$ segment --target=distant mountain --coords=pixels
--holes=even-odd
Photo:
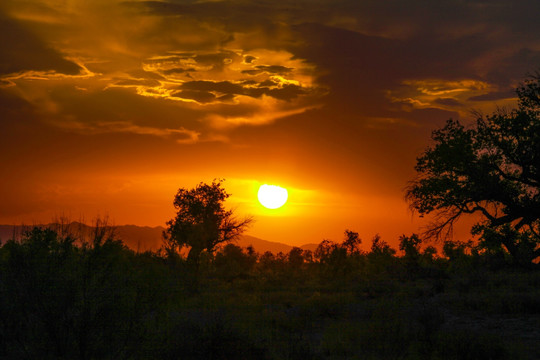
[[[158,249],[162,246],[162,234],[165,228],[160,226],[156,227],[152,227],[144,226],[144,227],[133,225],[123,225],[121,226],[115,226],[116,233],[121,240],[129,247],[134,250],[143,251],[152,250],[154,251]]]
[[[144,227],[133,225],[122,225],[120,226],[113,226],[116,236],[124,242],[129,247],[134,250],[144,251],[149,250],[158,250],[162,243],[162,232],[166,229],[163,227]],[[0,225],[0,240],[2,243],[10,239],[20,239],[24,232],[35,226],[44,227],[50,227],[57,230],[63,227],[65,231],[87,239],[91,238],[94,227],[78,222],[73,222],[65,225],[54,224],[38,225]]]
[[[242,235],[235,244],[239,246],[244,247],[253,246],[256,252],[263,253],[269,251],[275,254],[280,252],[287,253],[293,248],[293,246],[278,242],[274,242],[261,239],[253,236],[247,235]],[[318,244],[306,244],[301,246],[297,246],[305,250],[309,250],[313,251],[317,248]]]
[[[266,241],[256,237],[248,235],[243,235],[234,243],[240,247],[244,247],[252,246],[256,252],[263,253],[267,251],[272,252],[276,254],[280,252],[287,253],[294,247],[289,245],[277,242]]]
[[[116,235],[120,239],[130,248],[136,251],[145,251],[150,250],[154,251],[160,248],[162,244],[162,234],[165,228],[161,226],[154,227],[130,225],[114,226]],[[262,253],[269,251],[276,254],[280,252],[287,253],[293,248],[293,246],[278,242],[267,241],[250,235],[243,235],[234,243],[239,246],[244,247],[252,246],[257,252]],[[3,243],[9,239],[15,238],[19,239],[25,230],[33,226],[28,226],[0,225],[0,241]],[[67,230],[75,234],[80,234],[88,238],[92,233],[93,227],[85,224],[74,222],[66,225]],[[314,251],[318,244],[307,244],[300,246],[301,249]],[[54,228],[59,225],[52,224],[35,226],[50,226]]]

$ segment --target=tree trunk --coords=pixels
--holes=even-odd
[[[187,271],[188,269],[186,280],[186,287],[188,291],[193,292],[197,292],[199,287],[200,265],[200,255],[204,248],[192,247],[189,252],[187,258]]]

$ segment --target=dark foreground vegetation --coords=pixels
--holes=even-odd
[[[196,289],[191,281],[193,268],[185,257],[167,251],[136,253],[115,238],[111,228],[99,225],[91,237],[85,239],[58,228],[32,228],[20,240],[4,242],[0,249],[0,357],[12,359],[538,359],[540,354],[540,273],[536,265],[516,266],[508,253],[487,251],[470,243],[446,242],[440,255],[432,247],[423,245],[416,235],[401,237],[399,250],[394,250],[378,237],[374,238],[369,251],[360,251],[360,240],[355,232],[347,231],[341,244],[324,240],[314,252],[294,248],[287,254],[258,253],[229,244],[213,252],[202,251],[198,265],[199,279]]]

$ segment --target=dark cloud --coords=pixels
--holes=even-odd
[[[170,96],[186,99],[189,99],[194,100],[200,103],[207,103],[215,101],[216,97],[215,95],[210,92],[206,91],[188,90],[183,90],[174,93]]]
[[[65,59],[62,54],[50,47],[37,36],[28,30],[20,23],[0,13],[0,75],[3,75],[25,71],[53,71],[68,75],[78,75],[82,70],[80,66],[73,62]]]
[[[419,124],[430,124],[432,128],[436,126],[440,123],[449,119],[455,119],[459,118],[459,113],[454,111],[450,111],[432,107],[433,108],[415,109],[406,113],[400,113],[396,114],[403,118]]]
[[[475,96],[468,98],[469,101],[494,101],[512,98],[516,97],[516,95],[515,91],[502,91],[500,92],[491,92],[486,94]]]
[[[261,3],[253,2],[231,1],[223,2],[217,1],[199,2],[173,1],[156,1],[126,2],[127,5],[138,8],[151,14],[158,14],[162,16],[171,16],[198,17],[204,19],[212,19],[220,21],[225,21],[236,29],[240,29],[246,26],[252,27],[265,25],[260,19],[272,19],[272,15],[276,14],[276,7]]]
[[[279,88],[268,88],[262,87],[255,89],[250,89],[246,92],[249,96],[258,97],[264,94],[280,100],[289,101],[296,98],[301,95],[305,94],[306,92],[303,88],[297,85],[291,84],[286,84]]]
[[[263,81],[259,84],[257,85],[260,87],[270,87],[277,86],[278,84],[277,82],[271,79],[266,79],[268,80]]]
[[[281,75],[290,73],[290,72],[294,69],[283,66],[277,65],[259,65],[255,68],[265,72],[273,74],[279,74]]]
[[[233,102],[235,98],[235,95],[233,94],[227,94],[217,97],[217,100],[221,102],[227,103],[228,102]]]
[[[141,69],[136,69],[126,72],[134,78],[143,79],[164,80],[165,80],[165,78],[159,74],[155,73],[156,72],[145,71]]]
[[[188,81],[178,87],[183,91],[175,94],[176,97],[185,97],[181,94],[189,94],[189,99],[193,99],[198,101],[196,97],[200,96],[204,102],[208,102],[215,98],[208,96],[212,91],[220,94],[229,95],[228,99],[235,95],[243,95],[255,98],[260,98],[263,94],[280,100],[289,101],[301,95],[306,94],[306,90],[299,85],[291,84],[284,84],[277,87],[278,83],[265,81],[265,85],[274,85],[274,88],[259,85],[258,87],[249,86],[245,86],[227,81],[218,82],[206,81]],[[185,92],[190,90],[194,92]]]
[[[115,85],[120,86],[146,86],[150,87],[159,86],[160,82],[156,80],[152,79],[141,79],[143,80],[135,79],[122,79],[124,80],[119,80],[114,83]]]
[[[254,70],[244,70],[241,72],[250,75],[256,75],[265,72],[265,73],[274,74],[285,75],[290,73],[293,69],[291,68],[279,65],[257,65]]]
[[[183,74],[185,74],[191,72],[195,72],[196,70],[195,68],[191,67],[187,68],[174,68],[161,71],[166,75]]]
[[[214,91],[226,94],[244,94],[244,88],[240,85],[232,83],[228,81],[215,82],[209,81],[189,81],[184,83],[180,87],[180,89],[192,90],[205,91]]]
[[[463,104],[459,101],[453,98],[438,98],[433,102],[436,104],[448,106],[462,106]]]
[[[231,51],[224,50],[217,52],[209,52],[201,51],[201,53],[183,53],[146,60],[144,63],[151,66],[165,76],[179,74],[186,74],[198,72],[222,71],[233,63],[240,63],[242,60],[242,56]]]
[[[306,45],[295,49],[297,55],[332,71],[330,75],[345,74],[351,80],[377,82],[383,86],[390,84],[396,84],[407,78],[431,78],[458,79],[472,77],[477,77],[474,66],[479,57],[486,54],[490,48],[490,43],[484,39],[474,36],[470,36],[451,39],[436,39],[429,34],[403,39],[391,39],[383,37],[366,35],[352,31],[316,24],[304,24],[293,27],[303,39]],[[336,80],[347,80],[340,78]]]
[[[484,82],[498,88],[501,85],[488,81],[484,75],[491,66],[495,71],[497,62],[489,63],[479,70],[479,65],[491,57],[493,49],[497,47],[493,39],[486,39],[477,35],[468,35],[445,38],[437,38],[432,34],[419,34],[409,38],[390,38],[362,34],[357,32],[318,24],[304,24],[292,27],[300,40],[291,51],[299,57],[316,66],[320,75],[317,79],[318,83],[330,90],[325,100],[328,106],[337,109],[347,107],[357,113],[356,119],[377,117],[388,118],[402,118],[420,124],[430,124],[425,122],[425,114],[430,113],[423,110],[418,119],[411,117],[410,109],[398,109],[402,104],[396,102],[387,94],[401,88],[410,101],[418,101],[420,83],[424,80],[436,79],[443,87],[446,80],[451,86],[464,80],[475,82]],[[446,100],[439,100],[439,104],[449,105],[457,107],[461,104]],[[433,123],[437,123],[440,113],[430,112],[433,116]],[[409,80],[418,79],[418,84],[407,85]],[[459,119],[459,113],[449,114]],[[514,81],[523,78],[518,76]],[[453,91],[449,86],[447,91]],[[471,88],[465,91],[475,90]]]
[[[260,70],[242,70],[242,72],[243,74],[252,75],[254,76],[262,73],[264,71]]]
[[[245,57],[244,55],[244,62],[248,64],[254,63],[252,62],[258,58],[255,57],[250,55],[246,55]]]
[[[218,53],[206,54],[199,54],[194,56],[194,60],[199,64],[205,65],[209,65],[217,69],[221,68],[225,65],[230,63],[234,61],[241,61],[241,56],[231,51],[222,51]]]
[[[152,127],[156,129],[182,128],[199,130],[201,126],[200,119],[205,116],[200,110],[177,106],[177,101],[141,96],[136,94],[132,89],[121,87],[111,87],[104,90],[99,89],[95,91],[81,91],[71,86],[58,87],[51,91],[51,99],[56,105],[56,113],[51,115],[49,119],[62,128],[77,130],[77,127],[73,128],[73,120],[79,125],[91,128],[99,124],[126,122],[142,127]],[[106,130],[102,125],[99,129]]]
[[[247,80],[243,80],[239,82],[240,84],[245,85],[255,85],[259,84],[259,86],[265,82],[267,81],[265,81],[261,83],[256,82],[258,81],[248,79]],[[272,85],[276,85],[274,84],[276,83],[272,82],[271,81]],[[269,85],[264,85],[267,86]]]
[[[540,69],[540,50],[534,50],[528,47],[523,47],[509,52],[509,55],[497,61],[495,66],[489,69],[486,75],[486,79],[491,82],[498,85],[500,88],[504,88],[509,91],[514,88],[517,79],[522,79],[532,72]]]

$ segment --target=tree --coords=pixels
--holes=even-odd
[[[342,246],[346,249],[348,254],[352,255],[353,254],[359,254],[360,252],[359,246],[360,246],[362,240],[360,238],[358,233],[350,230],[345,230],[345,237],[346,237],[342,244]]]
[[[174,249],[180,249],[185,246],[190,248],[187,258],[187,262],[195,272],[193,275],[197,275],[201,253],[205,250],[210,253],[214,251],[217,245],[229,242],[235,239],[245,231],[246,227],[252,222],[252,218],[237,219],[231,210],[225,210],[224,201],[230,196],[222,186],[222,180],[215,180],[210,184],[201,183],[192,189],[180,188],[173,201],[177,212],[176,217],[167,222],[167,228],[164,234],[166,243]]]
[[[154,290],[162,280],[152,276],[151,282],[139,275],[145,270],[135,265],[135,254],[114,236],[110,228],[99,219],[88,240],[83,240],[84,232],[70,231],[68,223],[52,224],[48,227],[33,227],[24,232],[19,240],[10,240],[0,247],[0,358],[85,359],[110,358],[122,358],[138,349],[147,332],[142,321],[143,316],[148,316],[150,310],[155,315],[157,311],[155,302],[162,296]]]
[[[496,232],[504,226],[511,226],[520,236],[499,236],[502,244],[514,259],[521,253],[520,247],[525,246],[530,249],[530,240],[534,241],[534,251],[529,251],[529,262],[540,255],[540,73],[536,73],[517,88],[518,108],[508,111],[500,109],[487,117],[477,113],[476,122],[468,128],[457,120],[448,120],[444,127],[431,133],[435,144],[427,148],[416,161],[417,178],[411,181],[406,191],[406,197],[412,209],[422,215],[435,213],[435,221],[429,226],[426,236],[439,238],[450,233],[454,224],[462,215],[479,213],[481,220],[475,227],[475,233],[481,235],[490,229],[490,239],[494,239],[492,232]],[[527,238],[527,244],[521,242]]]
[[[235,244],[229,243],[216,254],[213,264],[219,277],[231,281],[238,278],[247,278],[257,261],[257,256],[254,251],[250,253],[247,249],[245,250]]]
[[[295,270],[299,270],[302,266],[304,263],[304,259],[303,254],[304,250],[298,247],[293,247],[290,251],[287,256],[288,260],[288,263],[291,268]]]
[[[413,234],[409,237],[404,235],[400,236],[399,241],[400,241],[399,245],[399,249],[404,252],[404,258],[416,260],[420,255],[420,249],[421,239],[417,234]]]
[[[376,234],[372,240],[372,244],[370,253],[372,256],[381,257],[386,257],[390,258],[394,256],[396,252],[396,250],[390,247],[390,246],[386,241],[382,240],[379,234]]]

